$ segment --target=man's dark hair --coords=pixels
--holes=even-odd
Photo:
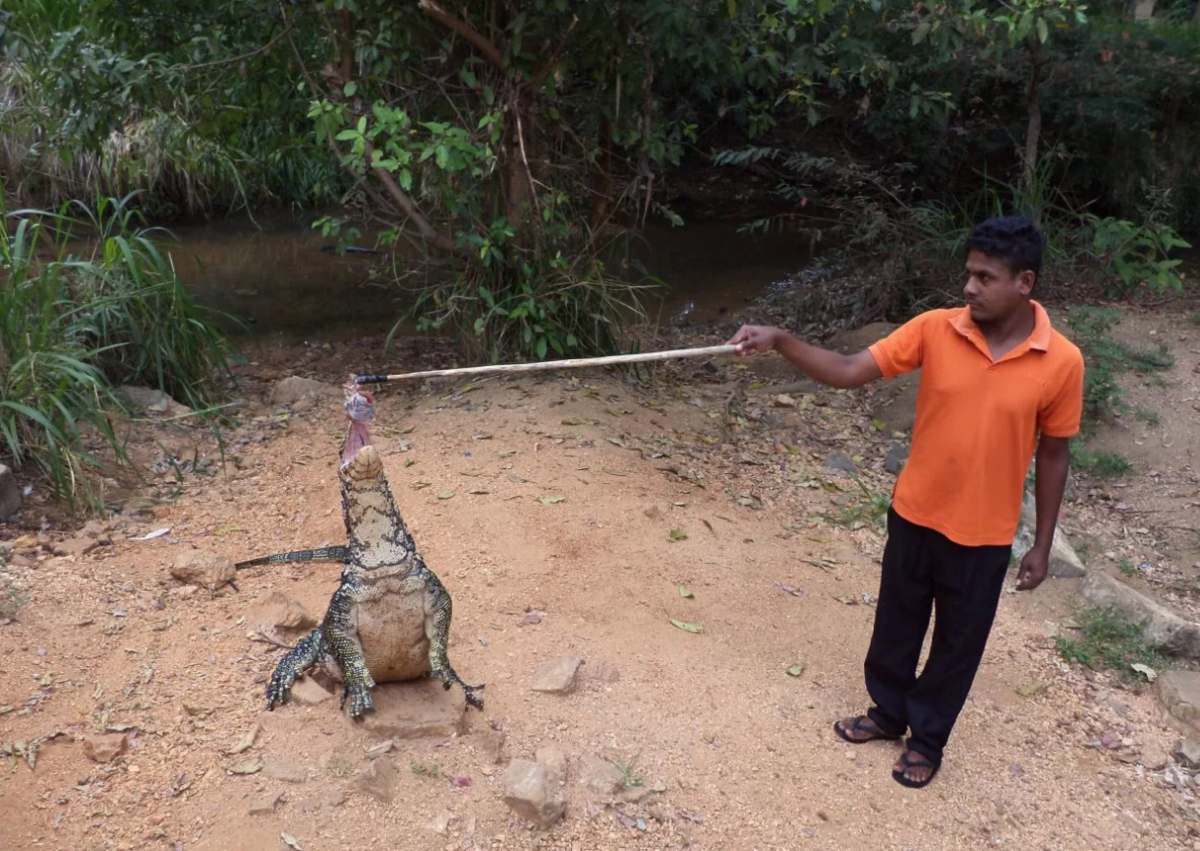
[[[966,252],[976,250],[987,256],[1001,260],[1015,275],[1027,270],[1035,273],[1035,284],[1040,275],[1045,240],[1042,231],[1028,218],[1018,215],[989,218],[975,227],[967,238],[965,248]]]

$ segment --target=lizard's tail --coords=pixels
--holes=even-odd
[[[322,560],[344,561],[348,554],[348,548],[344,546],[334,546],[322,548],[280,553],[260,557],[236,563],[235,568],[242,569],[254,566],[290,562],[304,562]]]

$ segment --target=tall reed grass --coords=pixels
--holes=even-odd
[[[162,254],[154,240],[158,230],[142,227],[128,197],[104,199],[92,210],[75,201],[55,211],[3,209],[5,227],[0,228],[0,455],[18,468],[35,467],[47,478],[55,497],[75,508],[82,502],[98,504],[87,474],[98,469],[97,448],[107,446],[119,464],[128,460],[110,416],[122,408],[113,388],[126,383],[158,387],[191,408],[209,411],[220,398],[219,372],[228,373],[232,349],[182,287],[168,255]]]

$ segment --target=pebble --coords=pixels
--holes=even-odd
[[[538,692],[559,693],[569,693],[574,689],[576,682],[576,674],[583,661],[580,657],[560,657],[554,661],[540,666],[535,672],[530,683],[531,689]]]

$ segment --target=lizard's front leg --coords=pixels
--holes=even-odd
[[[297,677],[315,663],[322,653],[323,636],[321,629],[317,628],[311,631],[280,659],[268,684],[266,694],[268,701],[268,710],[273,711],[275,704],[285,702],[291,686]]]
[[[452,612],[452,604],[451,597],[434,574],[430,572],[426,587],[425,604],[425,622],[426,634],[430,643],[430,675],[440,679],[447,690],[454,684],[459,685],[464,691],[466,702],[477,709],[483,710],[483,700],[474,693],[483,689],[485,685],[468,685],[462,681],[452,667],[448,659],[447,649]]]
[[[341,670],[343,686],[340,704],[344,708],[349,697],[351,719],[360,720],[363,713],[374,708],[369,692],[376,684],[368,670],[362,649],[357,637],[355,610],[357,603],[357,582],[351,577],[344,574],[342,583],[332,596],[322,628],[326,648]]]

